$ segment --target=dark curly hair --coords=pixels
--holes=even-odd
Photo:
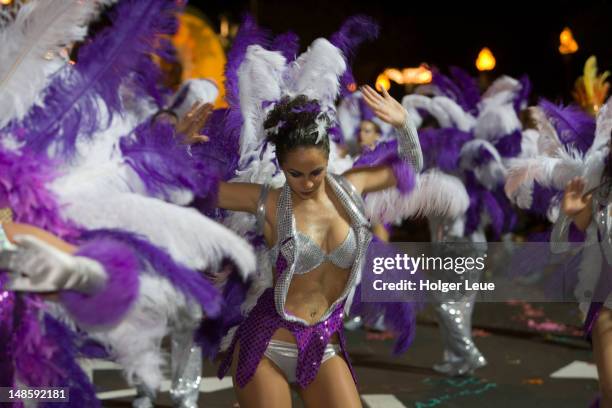
[[[283,97],[269,113],[264,123],[264,128],[267,134],[267,140],[275,145],[278,163],[282,164],[288,152],[299,147],[316,147],[322,149],[328,157],[330,149],[329,138],[327,131],[331,125],[331,120],[327,114],[321,112],[320,106],[317,100],[310,99],[304,95],[299,95],[293,98]],[[322,136],[318,144],[319,128],[316,119],[325,121],[326,132]]]

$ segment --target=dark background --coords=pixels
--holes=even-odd
[[[300,35],[302,50],[317,37],[328,36],[336,30],[348,16],[359,13],[367,14],[379,22],[381,30],[378,40],[361,47],[353,64],[355,77],[359,83],[373,83],[377,75],[388,67],[414,67],[424,62],[439,68],[444,72],[452,65],[460,66],[476,76],[475,60],[480,49],[485,46],[491,49],[498,63],[491,77],[506,74],[517,77],[527,72],[533,82],[533,94],[565,102],[571,102],[570,91],[576,78],[581,75],[583,64],[590,55],[597,55],[600,71],[612,69],[612,0],[582,1],[516,1],[476,3],[464,2],[449,3],[427,0],[421,2],[380,0],[362,1],[334,0],[289,1],[273,0],[208,0],[204,2],[190,1],[190,5],[200,9],[218,31],[221,16],[225,15],[233,23],[239,24],[242,14],[249,12],[255,16],[259,24],[277,34],[290,30]],[[559,34],[565,26],[569,26],[579,46],[578,52],[569,56],[563,56],[558,52]],[[392,92],[403,94],[398,85],[393,85]]]

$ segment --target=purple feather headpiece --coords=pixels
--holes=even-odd
[[[341,95],[346,96],[350,93],[349,86],[355,82],[350,66],[357,49],[361,43],[374,40],[378,37],[379,31],[379,26],[374,20],[367,16],[357,15],[348,18],[339,30],[330,37],[330,42],[341,50],[347,63],[347,69],[340,79],[341,88]]]

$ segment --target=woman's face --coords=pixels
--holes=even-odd
[[[376,143],[380,136],[378,132],[374,123],[367,120],[363,120],[360,125],[359,136],[359,143],[362,148],[364,147],[373,148],[376,144]]]
[[[327,172],[328,156],[324,150],[317,147],[299,147],[288,151],[281,166],[291,190],[303,199],[307,199],[312,198],[321,186]]]

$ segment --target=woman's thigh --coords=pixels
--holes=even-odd
[[[232,368],[234,388],[239,404],[240,408],[291,408],[291,394],[289,386],[283,374],[271,360],[264,356],[259,363],[254,375],[248,383],[241,389],[236,381],[236,370],[239,352],[239,344],[237,344],[234,355]]]
[[[348,366],[344,359],[340,356],[336,355],[322,364],[317,375],[311,384],[299,392],[307,408],[333,408],[337,407],[350,408],[358,408],[362,406],[358,391]]]

